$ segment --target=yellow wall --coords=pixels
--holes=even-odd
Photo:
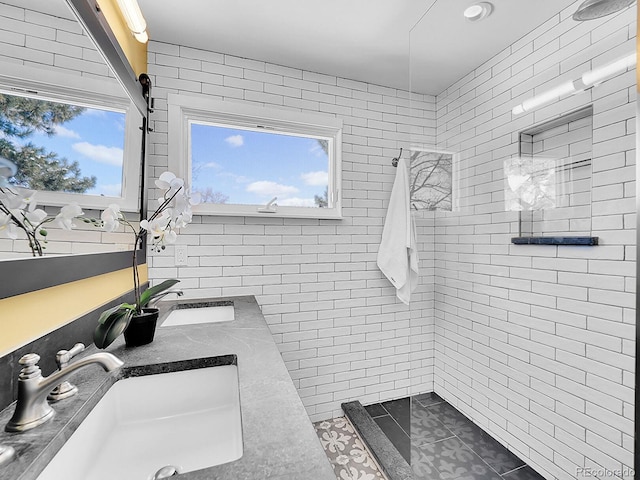
[[[135,39],[128,28],[125,21],[120,12],[116,0],[98,0],[100,9],[112,30],[134,71],[137,77],[142,73],[147,73],[147,44],[142,44]]]
[[[0,333],[0,357],[5,355],[28,343],[93,311],[127,293],[133,289],[132,268],[126,268],[117,271],[0,300]],[[148,280],[147,264],[139,266],[140,280],[142,284]]]

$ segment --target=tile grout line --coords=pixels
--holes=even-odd
[[[518,467],[512,469],[500,475],[500,476],[504,478],[504,476],[512,473],[519,470],[526,468],[529,465],[525,463],[524,464]]]

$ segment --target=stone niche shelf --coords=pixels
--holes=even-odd
[[[534,236],[530,237],[511,237],[511,244],[522,245],[573,245],[594,246],[598,245],[598,237],[584,236],[539,236],[537,237]]]

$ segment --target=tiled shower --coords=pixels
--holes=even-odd
[[[577,24],[570,17],[579,2],[565,9],[438,95],[420,94],[179,45],[151,41],[149,64],[156,99],[155,132],[150,139],[150,162],[157,174],[167,168],[167,93],[203,94],[230,101],[333,114],[343,120],[343,220],[330,220],[198,217],[178,239],[188,247],[188,267],[174,267],[172,250],[149,258],[153,279],[179,277],[188,296],[255,294],[312,421],[341,416],[340,403],[359,399],[364,405],[434,391],[549,479],[578,478],[577,468],[605,469],[627,479],[633,460],[635,233],[635,71],[628,71],[590,90],[520,116],[512,115],[514,105],[553,85],[554,79],[569,79],[634,49],[636,22],[633,8],[594,23]],[[599,246],[513,245],[510,239],[519,235],[519,212],[505,210],[504,161],[518,154],[519,133],[555,117],[593,104],[590,235],[599,238]],[[420,259],[420,283],[408,307],[397,301],[394,290],[376,266],[376,255],[395,169],[390,160],[414,143],[456,153],[455,181],[456,211],[416,213]]]

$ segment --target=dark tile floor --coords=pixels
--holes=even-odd
[[[545,480],[537,473],[452,406],[433,392],[367,406],[367,411],[411,466],[416,479],[425,480]]]

